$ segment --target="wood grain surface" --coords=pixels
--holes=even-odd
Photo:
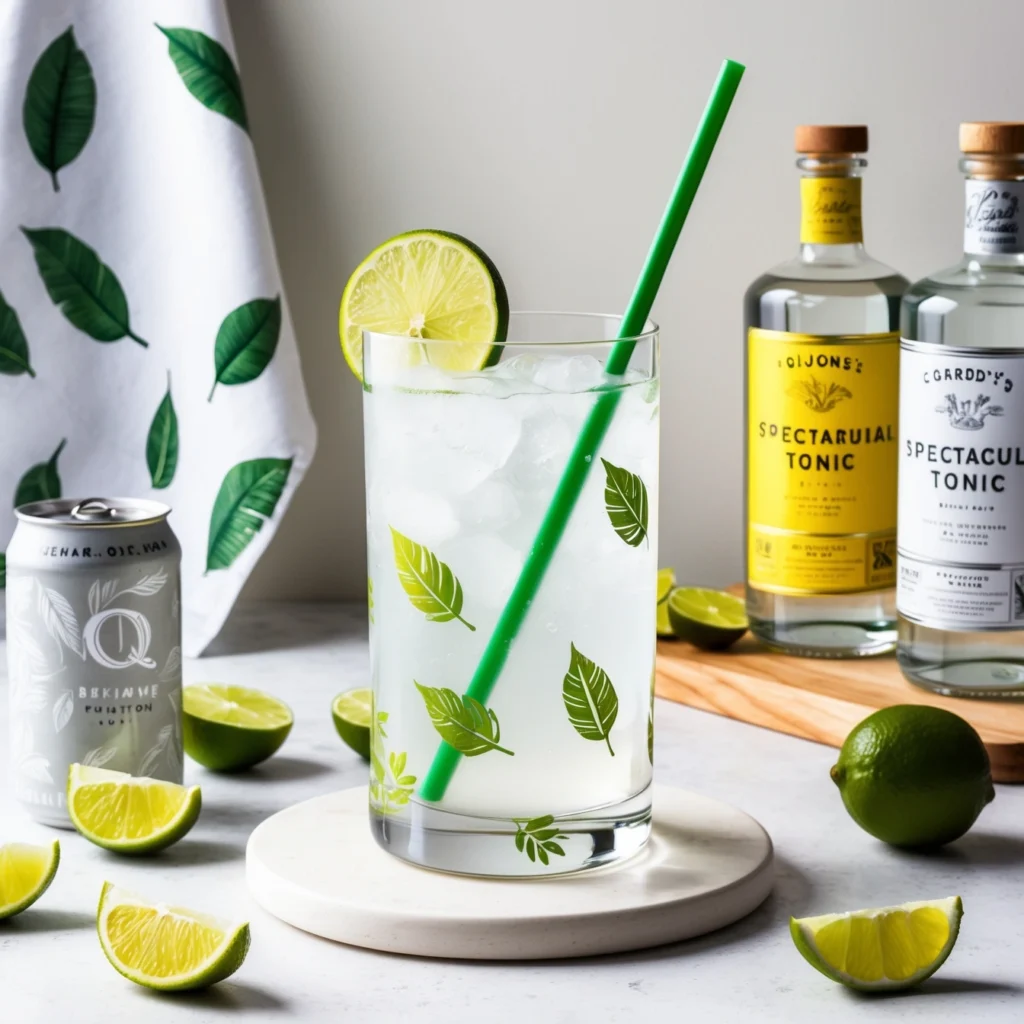
[[[893,656],[856,660],[833,660],[800,658],[769,652],[749,635],[725,652],[705,652],[678,641],[658,641],[656,695],[690,706],[839,748],[852,727],[875,710],[896,704],[923,704],[950,709],[971,723],[985,742],[992,764],[993,778],[999,782],[1024,782],[1024,703],[967,700],[941,697],[915,687],[903,678]]]

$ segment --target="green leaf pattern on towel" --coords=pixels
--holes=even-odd
[[[38,269],[49,296],[74,326],[98,342],[112,342],[128,337],[145,347],[149,344],[132,332],[125,294],[114,272],[102,262],[94,250],[70,233],[60,228],[29,229],[23,227],[22,231],[32,245]]]
[[[33,379],[36,375],[30,364],[28,345],[16,311],[6,301],[0,293],[0,374],[17,375],[27,372]]]
[[[60,191],[57,172],[75,160],[82,151],[93,129],[96,109],[96,87],[89,61],[77,45],[71,27],[51,43],[38,59],[29,77],[23,107],[23,125],[29,146],[38,163],[50,173],[54,192]]]
[[[220,43],[201,32],[186,28],[157,26],[168,39],[168,52],[181,79],[192,96],[209,109],[227,117],[248,133],[247,118],[239,76],[231,57]]]
[[[14,508],[33,502],[61,498],[61,482],[57,465],[58,459],[66,444],[66,439],[62,439],[48,461],[35,464],[24,473],[17,486],[14,498]]]
[[[285,486],[293,463],[292,459],[265,458],[240,462],[228,472],[221,485],[212,510],[207,559],[207,572],[230,567],[260,530],[265,522],[272,517]]]
[[[212,400],[217,384],[234,385],[250,382],[260,375],[272,359],[278,343],[282,317],[280,297],[272,299],[258,298],[235,309],[222,321],[215,343],[215,379],[208,398]]]
[[[172,401],[170,373],[168,372],[166,393],[156,411],[148,433],[146,447],[146,457],[152,485],[156,490],[168,487],[173,480],[177,467],[179,444],[177,415]]]

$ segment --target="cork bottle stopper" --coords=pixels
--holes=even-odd
[[[795,131],[795,151],[799,153],[832,154],[863,153],[868,152],[868,128],[863,125],[799,125]]]
[[[960,151],[969,154],[1024,154],[1024,122],[965,122],[960,125],[959,134]]]

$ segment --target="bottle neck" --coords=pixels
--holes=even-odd
[[[797,162],[801,175],[801,202],[800,257],[803,262],[837,264],[856,263],[865,258],[861,212],[861,173],[866,164],[864,159],[854,154],[803,155]]]
[[[1024,156],[970,155],[961,160],[961,167],[967,174],[965,185],[964,245],[965,258],[986,265],[1024,265]]]

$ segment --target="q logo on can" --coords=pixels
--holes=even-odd
[[[109,608],[95,614],[87,621],[83,630],[83,638],[86,649],[95,661],[106,668],[115,670],[128,668],[135,665],[150,669],[156,668],[156,661],[146,656],[152,639],[151,627],[146,617],[141,613],[131,609]],[[115,658],[108,654],[101,645],[100,636],[101,627],[110,619],[119,616],[119,636],[123,627],[123,622],[127,621],[135,631],[136,643],[130,648],[127,658]]]

